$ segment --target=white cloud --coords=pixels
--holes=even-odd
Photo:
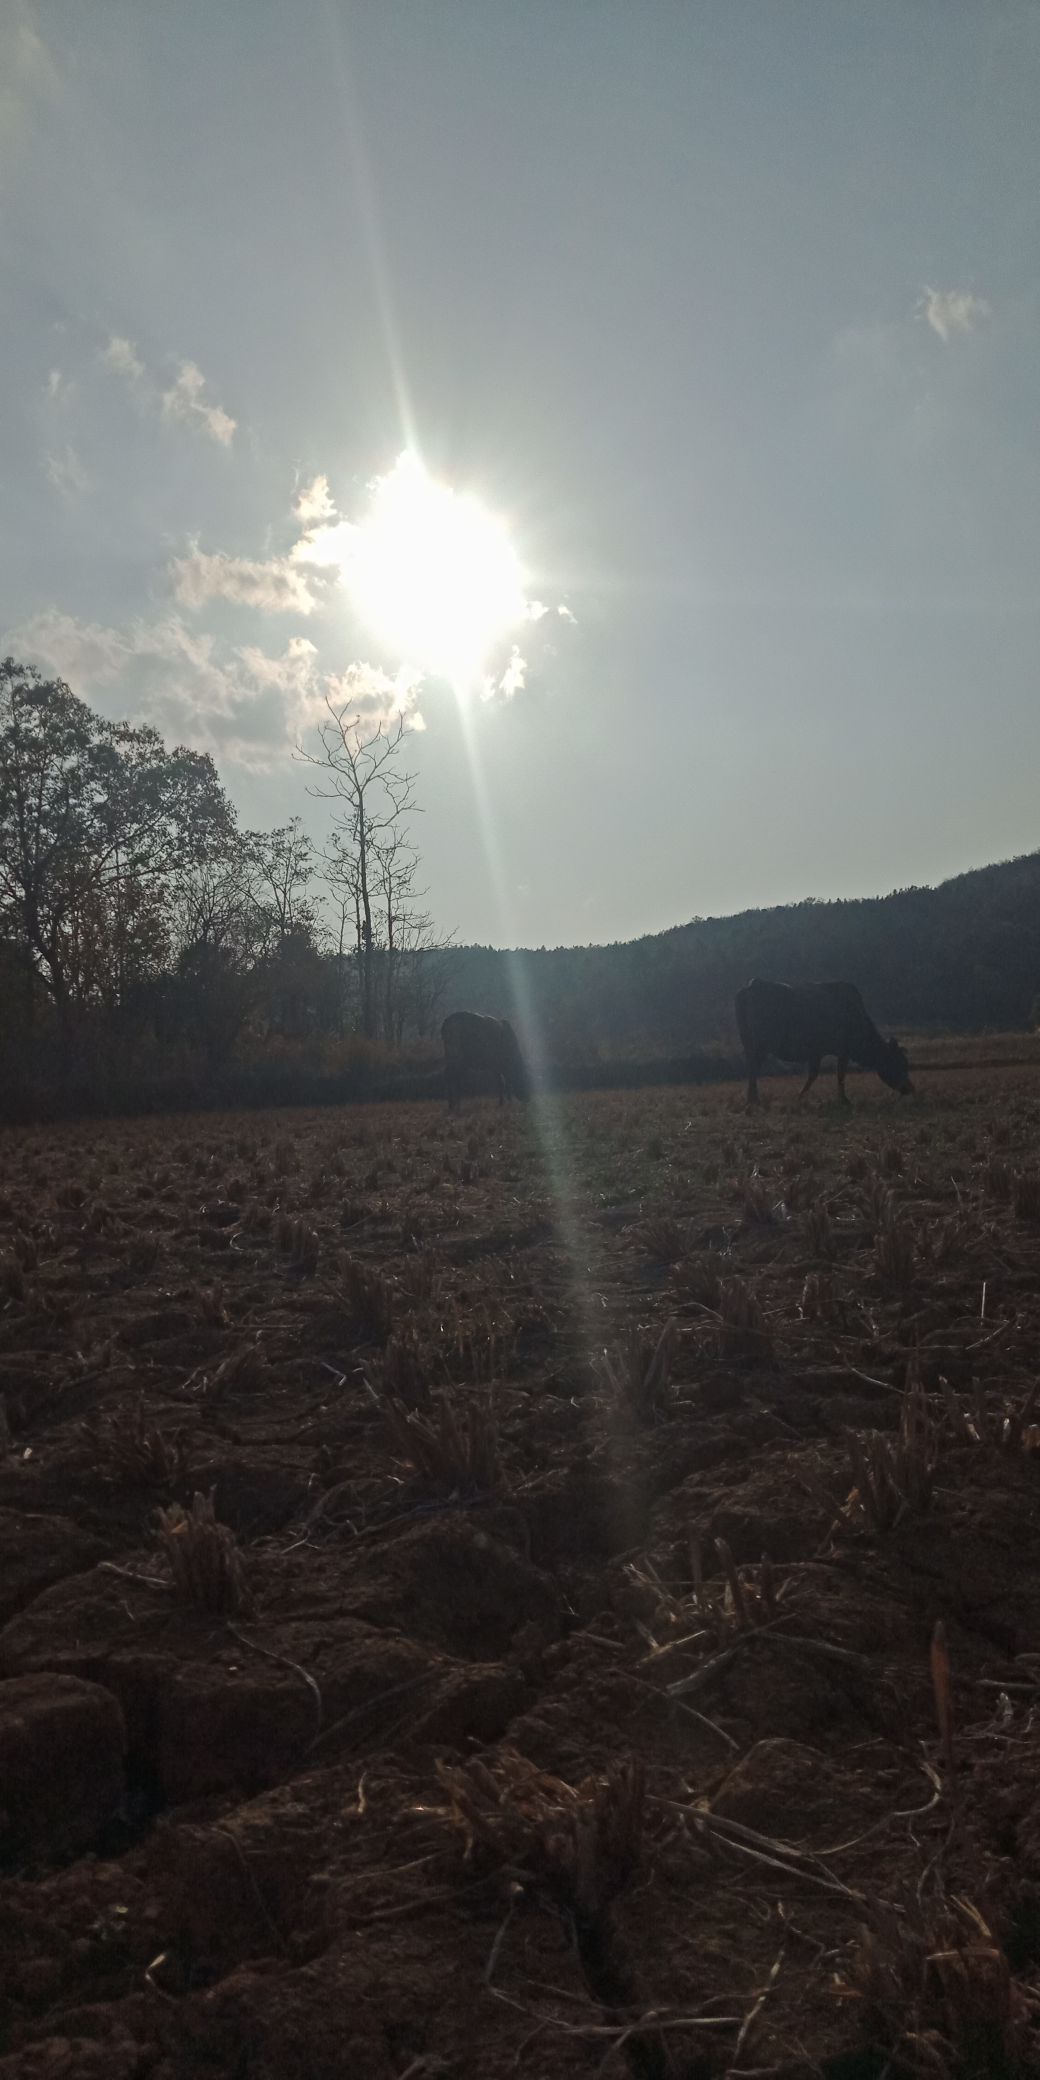
[[[422,731],[427,725],[415,705],[421,686],[421,676],[402,664],[394,675],[368,662],[355,662],[340,673],[329,675],[324,682],[322,700],[326,692],[333,705],[340,710],[346,709],[367,724],[392,721],[403,715],[407,715],[409,727]]]
[[[181,362],[174,380],[165,390],[152,380],[134,342],[124,336],[112,335],[101,357],[107,367],[127,384],[142,404],[159,412],[164,419],[192,426],[223,447],[231,446],[237,422],[220,406],[205,399],[206,380],[196,363],[190,360]]]
[[[205,379],[195,362],[181,362],[178,375],[173,385],[162,393],[161,406],[164,417],[192,425],[204,430],[209,437],[222,446],[230,446],[236,429],[236,421],[220,407],[204,402]]]
[[[315,528],[324,525],[336,516],[337,509],[331,497],[327,476],[322,474],[315,477],[311,483],[299,490],[293,508],[295,516],[304,532],[309,532]]]
[[[317,663],[319,653],[315,645],[303,636],[291,637],[281,657],[269,655],[257,646],[245,646],[236,651],[236,656],[244,669],[247,681],[263,692],[278,696],[284,710],[286,734],[294,740],[310,727],[324,707],[322,680]]]
[[[406,713],[411,728],[425,726],[414,708],[417,684],[404,673],[393,675],[360,663],[335,676],[321,670],[317,647],[303,636],[292,636],[282,654],[271,655],[258,646],[224,646],[210,633],[190,628],[176,613],[119,627],[83,622],[53,607],[4,635],[0,648],[63,678],[81,698],[113,717],[150,722],[170,741],[187,743],[256,773],[282,769],[294,745],[326,712],[325,693],[358,715],[367,727]]]
[[[948,343],[955,334],[968,334],[991,315],[991,308],[988,302],[968,291],[943,291],[925,286],[916,310],[944,343]]]
[[[508,700],[524,689],[526,682],[527,662],[515,644],[511,648],[508,659],[500,675],[485,678],[480,696],[485,702],[499,696]]]
[[[293,561],[311,565],[318,569],[342,572],[347,566],[359,531],[354,524],[344,520],[336,520],[307,527],[290,552]]]
[[[71,443],[67,443],[63,450],[46,454],[44,465],[48,480],[64,499],[71,501],[82,495],[89,486],[86,472],[79,457]]]
[[[331,644],[344,656],[341,617],[349,562],[367,521],[342,518],[323,474],[295,490],[294,527],[281,554],[251,558],[202,549],[195,540],[169,565],[170,599],[166,608],[114,625],[85,621],[53,607],[8,633],[0,646],[64,678],[86,702],[113,718],[129,717],[154,724],[168,742],[185,742],[247,772],[283,772],[295,744],[313,739],[330,701],[356,720],[363,734],[401,718],[416,732],[427,727],[418,702],[432,674],[388,637],[375,642],[374,658],[355,655],[344,669],[332,669]],[[524,690],[539,659],[552,652],[551,632],[573,617],[563,602],[553,607],[527,596],[520,576],[512,619],[503,617],[487,645],[482,698],[509,701]],[[148,415],[199,422],[205,432],[225,446],[234,423],[205,399],[203,379],[194,364],[185,364],[172,388],[161,392],[132,339],[113,334],[104,351],[104,362]],[[263,614],[314,617],[321,635],[293,634],[284,645],[237,641],[192,619],[213,600]],[[74,445],[53,439],[43,459],[48,479],[61,497],[72,500],[90,487]],[[53,411],[64,397],[65,377],[56,369],[45,384]]]
[[[56,95],[60,86],[57,67],[38,26],[37,10],[30,0],[5,0],[0,12],[0,171],[11,153],[20,147],[23,135],[29,131],[33,115],[40,104]]]
[[[115,373],[131,384],[139,383],[145,374],[144,364],[138,355],[135,345],[128,338],[113,335],[109,340],[102,357],[106,365]]]
[[[40,613],[7,633],[0,647],[70,682],[81,676],[92,681],[119,669],[123,650],[116,642],[115,631],[93,624],[80,623],[55,607]]]
[[[51,368],[48,374],[45,390],[48,401],[56,408],[64,408],[70,403],[75,391],[75,383],[70,379],[66,378],[60,368]]]
[[[234,557],[222,552],[206,553],[194,545],[185,557],[174,560],[170,568],[178,604],[197,611],[209,600],[217,598],[271,612],[296,612],[308,616],[317,603],[303,572],[287,558],[255,560]]]

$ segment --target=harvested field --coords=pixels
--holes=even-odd
[[[737,1087],[578,1097],[501,1114],[489,1105],[178,1119],[8,1133],[0,1144],[0,1462],[1,2080],[243,2075],[253,2080],[483,2080],[603,2074],[655,2080],[1040,2074],[1040,1069],[1021,1065],[924,1073],[914,1102],[852,1077],[852,1112],[772,1084],[765,1113],[749,1118]]]

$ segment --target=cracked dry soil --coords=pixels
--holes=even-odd
[[[0,2080],[180,2080],[206,2073],[270,2080],[506,2080],[506,2076],[870,2076],[1040,2074],[1040,1374],[1040,1076],[981,1068],[923,1076],[912,1104],[854,1078],[854,1110],[796,1105],[786,1082],[751,1119],[736,1088],[594,1095],[507,1113],[476,1103],[454,1119],[430,1105],[8,1131],[0,1145]],[[201,1608],[176,1590],[168,1540],[193,1538],[194,1496],[211,1497],[228,1573]]]

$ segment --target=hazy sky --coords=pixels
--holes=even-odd
[[[412,742],[430,903],[464,940],[533,944],[623,938],[701,915],[817,894],[876,893],[1040,846],[1040,119],[1040,6],[965,0],[175,0],[0,0],[0,646],[61,674],[93,705],[211,749],[246,823],[318,816],[290,750],[325,691],[354,666],[426,724]],[[409,447],[437,483],[472,495],[507,526],[522,573],[481,529],[448,572],[466,643],[502,607],[502,625],[465,704],[408,652],[416,614],[435,617],[460,500],[421,503],[389,624],[363,612],[347,566]]]

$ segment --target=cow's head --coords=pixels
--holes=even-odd
[[[507,1083],[513,1096],[526,1103],[530,1096],[530,1079],[526,1064],[515,1033],[508,1021],[502,1020],[505,1059],[504,1064]]]
[[[913,1094],[913,1086],[910,1078],[908,1057],[896,1038],[892,1038],[884,1043],[881,1060],[878,1065],[878,1073],[885,1084],[901,1095]]]
[[[531,1082],[526,1064],[518,1052],[510,1067],[510,1079],[513,1095],[519,1100],[526,1104],[531,1096]]]

